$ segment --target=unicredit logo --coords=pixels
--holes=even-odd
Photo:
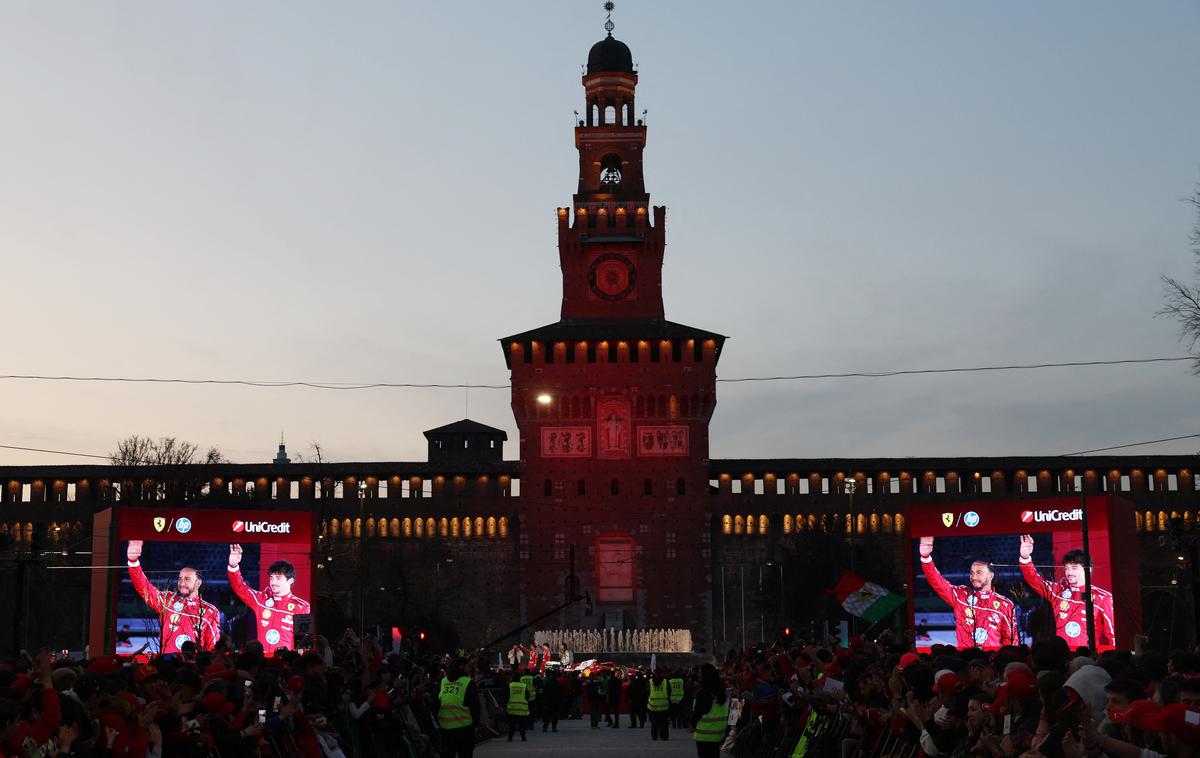
[[[1023,511],[1021,515],[1021,521],[1024,523],[1066,522],[1081,521],[1083,516],[1082,509],[1077,508],[1070,511],[1057,510],[1037,511]]]
[[[264,521],[254,522],[246,522],[239,520],[235,520],[232,525],[232,531],[236,533],[267,533],[290,534],[290,522],[272,523]]]

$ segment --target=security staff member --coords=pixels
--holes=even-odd
[[[651,728],[652,741],[660,739],[669,740],[669,685],[660,668],[654,674],[649,684],[649,697],[647,706]]]
[[[437,697],[437,718],[441,735],[441,758],[472,758],[475,741],[475,727],[480,717],[479,700],[474,682],[467,672],[468,659],[460,657],[453,660],[440,684]]]
[[[527,687],[523,681],[518,680],[508,683],[508,699],[506,705],[509,726],[508,741],[512,741],[515,733],[519,730],[522,741],[527,741],[526,733],[530,720],[530,710]]]
[[[669,689],[669,702],[672,726],[676,728],[683,728],[685,715],[683,712],[682,705],[684,697],[684,681],[682,677],[677,674],[668,680]]]
[[[691,719],[694,726],[693,734],[697,747],[698,758],[719,758],[721,746],[726,736],[729,709],[725,689],[722,685],[719,674],[715,667],[706,663],[701,667],[699,686],[696,693]]]

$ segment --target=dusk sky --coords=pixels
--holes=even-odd
[[[497,338],[557,321],[561,297],[553,209],[570,204],[577,177],[572,111],[584,109],[579,66],[604,33],[602,1],[498,3],[4,3],[0,9],[0,232],[3,374],[223,379],[502,384],[509,379]],[[728,335],[719,378],[1181,356],[1175,323],[1156,317],[1163,273],[1192,280],[1192,207],[1183,202],[1200,177],[1200,2],[743,3],[618,1],[612,20],[639,67],[638,109],[649,109],[645,177],[654,204],[667,206],[664,297],[668,319]],[[1200,432],[1200,381],[1184,362],[1096,368],[718,385],[712,457],[837,457],[1055,454]],[[463,390],[254,388],[0,380],[0,444],[105,455],[127,434],[180,436],[245,463],[272,459],[281,430],[293,454],[317,440],[331,460],[424,460],[423,430],[464,417]],[[470,417],[509,431],[508,458],[518,455],[508,390],[470,390]],[[0,449],[4,464],[87,463],[87,459]],[[1195,439],[1125,452],[1193,452]]]

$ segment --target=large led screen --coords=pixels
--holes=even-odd
[[[1082,538],[1083,501],[1076,498],[916,506],[910,509],[911,566],[910,605],[918,649],[938,644],[993,649],[1006,645],[1027,644],[1057,634],[1073,649],[1084,646],[1106,648],[1133,642],[1128,629],[1140,620],[1140,597],[1136,591],[1137,547],[1123,551],[1121,567],[1113,567],[1114,539],[1120,544],[1134,532],[1134,517],[1127,505],[1104,496],[1088,497],[1089,548],[1085,557]],[[1084,566],[1091,562],[1092,605],[1097,644],[1092,645],[1087,632]]]
[[[116,654],[188,652],[192,648],[211,649],[222,636],[227,636],[239,650],[252,640],[260,641],[268,655],[281,648],[296,649],[311,621],[311,587],[312,514],[304,512],[162,508],[123,508],[116,510],[117,561],[124,564],[116,594],[115,647]]]

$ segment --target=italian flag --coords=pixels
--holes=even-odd
[[[894,593],[847,570],[832,591],[847,613],[873,623],[883,618],[905,603],[904,597]]]

